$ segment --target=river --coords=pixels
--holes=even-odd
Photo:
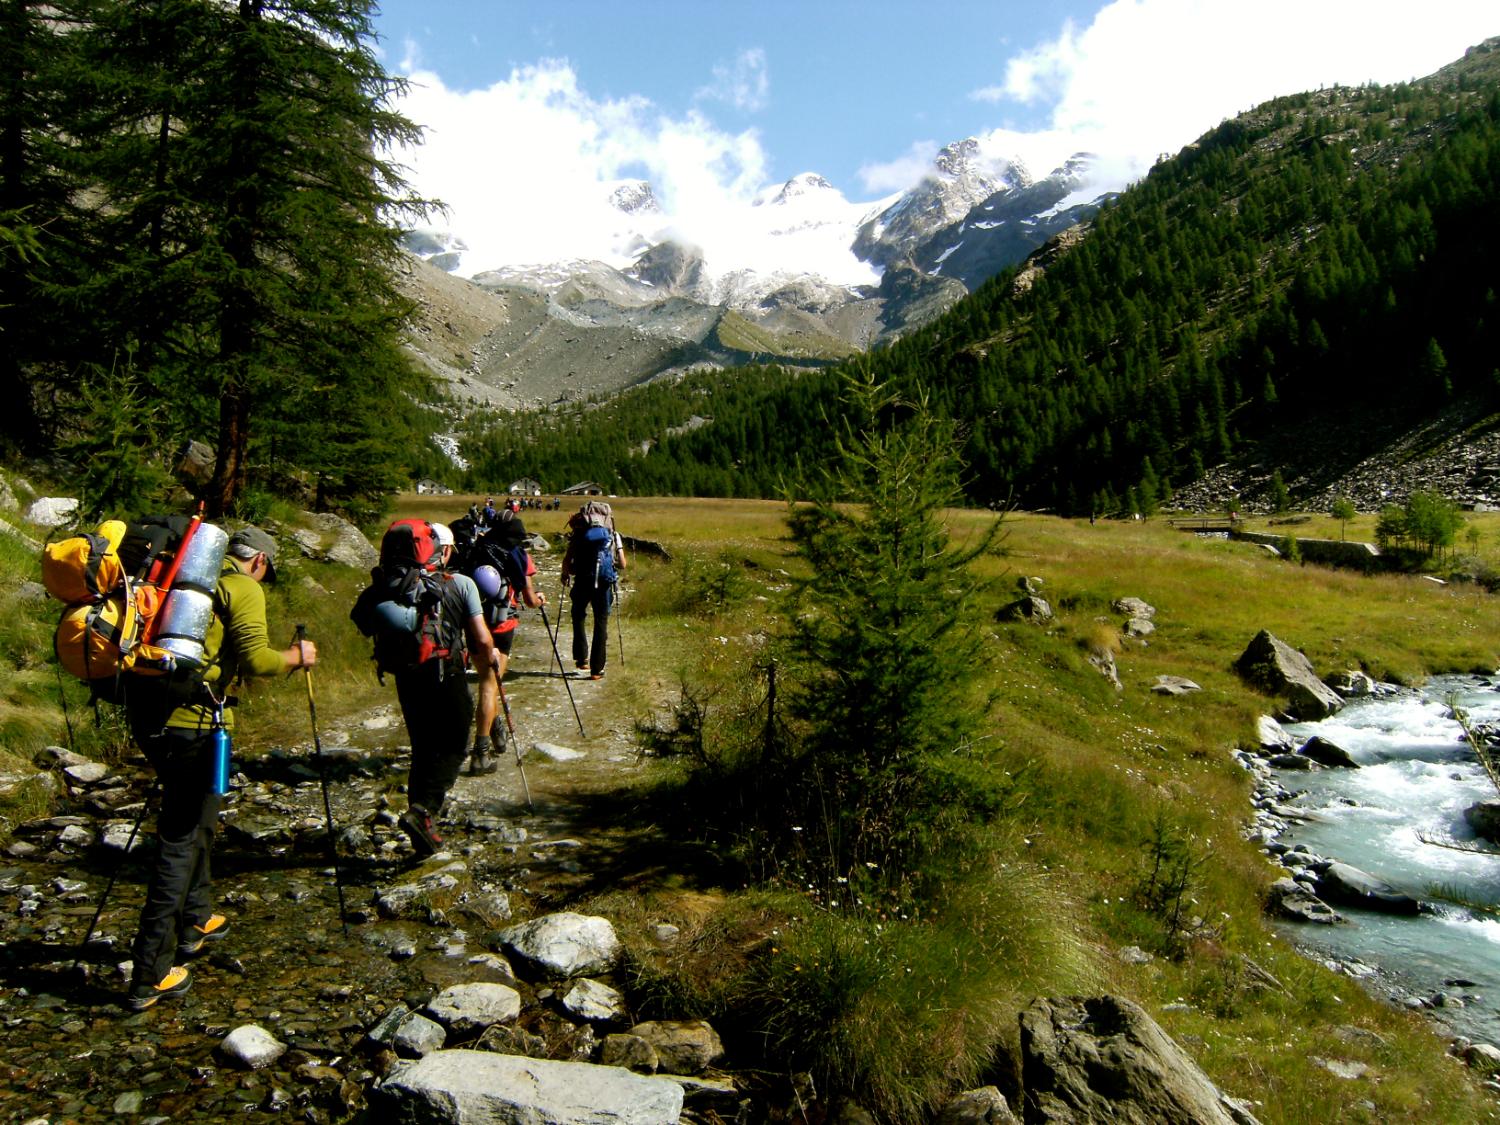
[[[1303,843],[1322,856],[1359,867],[1433,906],[1433,911],[1413,918],[1340,907],[1348,926],[1290,927],[1285,931],[1302,946],[1344,962],[1354,961],[1379,970],[1374,982],[1396,997],[1445,998],[1431,1014],[1456,1032],[1476,1040],[1500,1044],[1500,857],[1453,850],[1434,841],[1491,847],[1475,837],[1464,818],[1466,807],[1497,794],[1451,713],[1455,703],[1476,723],[1500,722],[1500,688],[1493,679],[1470,676],[1437,677],[1418,691],[1399,690],[1355,700],[1330,719],[1286,727],[1300,744],[1315,733],[1350,752],[1361,768],[1275,772],[1284,786],[1298,796],[1292,803],[1313,815],[1307,823],[1295,824],[1280,838],[1287,844]],[[1468,902],[1498,905],[1490,914],[1434,900],[1438,888]]]

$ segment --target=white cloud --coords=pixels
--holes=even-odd
[[[769,163],[758,131],[725,132],[697,110],[672,118],[645,98],[598,99],[586,92],[572,66],[564,60],[548,60],[513,70],[506,80],[475,91],[450,90],[435,73],[419,70],[410,74],[410,90],[398,109],[426,129],[423,145],[397,154],[417,192],[448,205],[447,224],[467,245],[462,272],[581,258],[601,260],[620,267],[629,261],[628,222],[609,203],[610,193],[620,179],[647,178],[664,212],[661,229],[704,249],[711,268],[720,271],[746,267],[817,271],[836,281],[869,282],[873,274],[846,249],[807,240],[806,261],[787,256],[802,250],[782,242],[778,260],[765,243],[766,221],[752,205],[769,174]]]
[[[1096,151],[1133,177],[1144,173],[1159,154],[1174,152],[1223,120],[1271,98],[1335,84],[1388,83],[1424,76],[1460,56],[1467,47],[1500,30],[1500,15],[1492,0],[1437,0],[1419,5],[1406,0],[1261,0],[1230,3],[1219,0],[1115,0],[1102,8],[1086,28],[1065,24],[1056,38],[1008,59],[1002,82],[972,92],[981,101],[1050,105],[1050,132],[1068,138],[1073,149]]]
[[[877,194],[904,190],[914,185],[932,169],[934,158],[943,145],[931,140],[921,140],[912,143],[906,153],[889,162],[864,164],[857,172],[865,191]]]
[[[745,112],[758,112],[768,106],[770,86],[766,54],[762,48],[743,49],[731,64],[720,63],[713,68],[713,83],[698,90],[694,96],[700,100],[718,100]]]

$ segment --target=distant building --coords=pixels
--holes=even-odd
[[[584,481],[564,489],[563,494],[568,496],[587,495],[604,495],[605,491],[603,487],[592,481]]]
[[[429,478],[423,478],[416,483],[415,490],[417,494],[434,495],[451,495],[454,491],[440,482]]]
[[[520,478],[509,485],[507,492],[513,496],[523,496],[536,497],[541,495],[543,490],[540,483],[531,478]]]

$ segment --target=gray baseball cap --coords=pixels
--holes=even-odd
[[[276,576],[275,559],[278,548],[277,541],[267,532],[255,526],[247,526],[232,533],[228,542],[227,551],[236,557],[244,559],[252,558],[260,552],[266,555],[268,567],[266,577],[268,581],[274,581]]]

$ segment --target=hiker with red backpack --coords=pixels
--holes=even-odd
[[[316,644],[301,638],[286,650],[275,650],[269,640],[263,582],[275,580],[276,539],[258,527],[245,527],[229,536],[212,601],[212,616],[203,645],[206,667],[197,693],[184,703],[171,692],[168,679],[134,678],[125,701],[133,737],[158,775],[163,797],[157,819],[158,847],[132,952],[133,974],[126,1005],[137,1012],[188,990],[192,979],[188,968],[173,962],[193,955],[228,934],[229,919],[213,910],[210,878],[210,853],[222,799],[214,782],[216,737],[234,725],[232,702],[225,693],[233,680],[247,676],[272,677],[317,664]]]
[[[538,571],[524,545],[528,534],[518,514],[519,503],[511,499],[489,530],[480,533],[466,551],[461,569],[472,576],[478,586],[496,654],[493,669],[495,689],[489,709],[482,698],[467,770],[471,776],[494,773],[506,747],[507,726],[497,721],[503,683],[519,619],[519,607],[540,608],[546,605],[546,597],[534,588],[533,577]]]
[[[395,520],[382,539],[380,564],[372,570],[372,584],[360,595],[349,615],[362,633],[374,639],[377,676],[392,674],[412,750],[407,788],[408,808],[397,821],[420,856],[434,854],[443,844],[435,822],[468,754],[470,728],[475,716],[475,702],[464,670],[467,662],[480,670],[480,713],[495,713],[496,680],[484,671],[493,667],[497,654],[485,619],[479,590],[471,576],[448,572],[454,545],[453,532],[445,525],[418,519]]]
[[[562,564],[561,583],[566,590],[571,582],[571,614],[573,626],[572,654],[576,669],[596,681],[603,679],[607,658],[608,620],[612,609],[618,573],[627,567],[623,541],[615,528],[611,507],[602,501],[590,501],[570,518],[568,543]],[[591,643],[584,623],[590,609],[594,615]]]

